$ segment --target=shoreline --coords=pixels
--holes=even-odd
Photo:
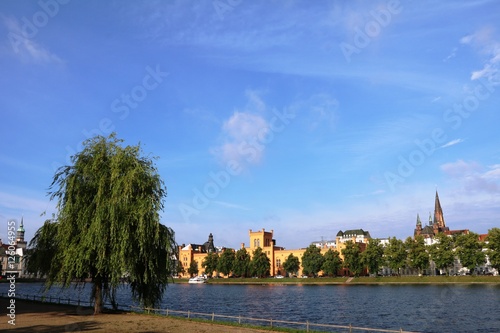
[[[393,276],[389,277],[356,277],[351,279],[346,277],[324,278],[284,278],[280,279],[272,278],[255,279],[249,278],[228,278],[208,279],[206,284],[217,285],[369,285],[402,285],[421,284],[426,285],[471,284],[471,285],[478,284],[500,284],[500,276],[398,276]],[[188,283],[188,279],[174,279],[174,283]]]

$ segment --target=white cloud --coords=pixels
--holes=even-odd
[[[481,170],[483,168],[476,162],[466,162],[462,160],[459,160],[455,162],[448,163],[441,165],[441,169],[447,174],[452,177],[456,178],[461,177],[475,173]]]
[[[235,209],[247,211],[250,209],[244,206],[232,203],[222,201],[218,201],[214,200],[213,203],[217,204],[226,208],[230,208]]]
[[[237,142],[241,142],[247,140],[251,140],[259,135],[262,131],[266,131],[268,130],[266,121],[259,115],[246,112],[240,112],[236,111],[223,125],[223,130],[229,138]]]
[[[12,18],[3,17],[3,22],[9,31],[7,35],[13,51],[14,53],[20,60],[38,63],[50,63],[61,64],[65,62],[62,59],[45,47],[34,41],[35,36],[26,36],[17,20]]]
[[[489,166],[486,169],[476,162],[466,162],[462,160],[458,160],[457,162],[443,164],[441,168],[447,175],[453,178],[455,183],[461,186],[466,193],[500,193],[500,164]]]
[[[266,104],[260,97],[259,92],[253,91],[246,91],[248,102],[243,111],[237,110],[227,119],[223,122],[221,136],[221,145],[211,149],[211,153],[223,163],[236,162],[241,167],[260,163],[264,155],[265,149],[265,143],[270,130],[269,124],[262,114],[266,111]]]
[[[493,35],[494,31],[490,28],[483,28],[470,35],[465,36],[460,39],[461,44],[469,45],[475,48],[479,53],[485,57],[485,63],[482,69],[471,72],[471,80],[475,80],[486,77],[498,76],[500,59],[500,42],[497,41]]]
[[[259,137],[265,137],[269,130],[268,124],[262,116],[246,112],[242,112],[236,111],[223,125],[223,144],[212,151],[223,162],[235,161],[241,166],[249,164],[257,164],[261,161],[264,154],[264,150],[259,142]]]
[[[500,179],[500,164],[496,164],[496,165],[489,166],[489,168],[490,170],[484,173],[483,177],[487,179],[492,180]]]
[[[440,148],[445,148],[464,142],[464,140],[462,139],[455,139],[453,140],[452,140],[439,147]]]

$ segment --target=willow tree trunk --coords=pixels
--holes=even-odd
[[[102,312],[103,306],[103,297],[102,282],[102,278],[100,277],[93,278],[94,289],[93,287],[94,296],[93,294],[94,302],[94,315],[100,314]]]

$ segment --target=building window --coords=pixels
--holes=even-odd
[[[276,262],[276,266],[279,267],[281,266],[281,259],[277,259]]]

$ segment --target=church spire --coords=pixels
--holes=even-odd
[[[419,226],[420,225],[421,227],[422,223],[420,219],[418,212],[417,214],[417,220],[416,225]]]
[[[443,213],[440,202],[437,190],[436,191],[435,202],[434,219],[434,223],[435,223],[439,226],[437,227],[443,228],[446,226],[445,223]]]
[[[17,233],[16,237],[17,242],[24,242],[24,237],[25,231],[24,227],[23,216],[22,216],[19,228],[17,229]]]

